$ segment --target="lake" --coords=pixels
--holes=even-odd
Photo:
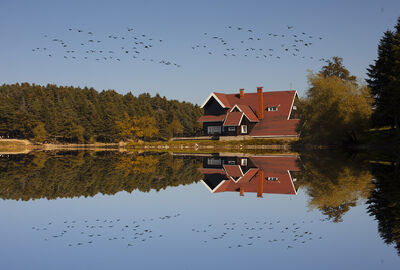
[[[251,267],[286,269],[398,269],[400,262],[400,183],[398,163],[386,158],[354,154],[324,152],[248,154],[219,153],[215,154],[149,153],[106,151],[59,151],[0,156],[0,239],[1,269],[247,269]]]

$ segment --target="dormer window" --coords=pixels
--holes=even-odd
[[[276,106],[272,107],[267,107],[267,111],[277,111],[278,109],[278,107]]]
[[[278,181],[278,178],[276,177],[266,177],[265,179],[268,181]]]

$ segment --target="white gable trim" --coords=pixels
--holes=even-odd
[[[213,189],[212,189],[202,180],[200,180],[212,194],[213,193],[227,180],[223,180]]]
[[[242,122],[243,116],[245,115],[243,112],[240,120],[238,124],[238,126],[240,126]],[[247,119],[247,116],[246,117]]]
[[[287,118],[287,120],[289,120],[291,115],[292,110],[295,99],[297,95],[297,91],[296,90],[292,101],[292,103],[290,109],[289,114]]]
[[[239,168],[242,175],[243,176],[241,176],[236,180],[231,176],[230,175],[230,179],[234,181],[236,183],[241,180],[244,175],[240,165],[237,165]],[[223,166],[225,171],[226,173],[225,165]]]
[[[241,112],[243,112],[237,104],[236,103],[230,111],[231,112],[236,108]]]
[[[214,97],[220,105],[224,108],[229,108],[223,104],[218,98],[215,94],[216,93],[212,92],[201,106],[200,108],[204,108],[204,107],[208,102],[211,98],[212,97]]]
[[[242,112],[241,118],[238,125],[236,126],[240,126],[241,123],[243,118],[243,115],[246,115]],[[228,114],[227,114],[224,120],[223,125],[224,127],[225,125],[225,123],[228,117]],[[247,119],[247,116],[246,117]]]
[[[288,175],[289,175],[292,186],[295,193],[295,195],[297,195],[297,191],[294,184],[292,177],[289,170],[287,170]]]
[[[231,112],[236,108],[245,115],[247,119],[251,122],[252,122],[249,118],[240,108],[236,103],[231,110],[228,112]],[[259,122],[258,120],[257,122]]]

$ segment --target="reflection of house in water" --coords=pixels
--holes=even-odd
[[[262,197],[264,193],[271,194],[288,194],[295,195],[297,192],[296,182],[297,174],[301,172],[298,163],[298,156],[276,156],[266,156],[234,157],[210,156],[204,158],[203,165],[199,170],[204,176],[203,184],[213,193],[230,191],[237,192],[242,196],[247,192],[257,193],[257,197]]]

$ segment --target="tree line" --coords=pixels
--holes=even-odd
[[[26,83],[16,84],[3,84],[0,88],[0,136],[4,137],[33,139],[38,142],[51,141],[76,142],[80,143],[97,141],[102,142],[115,142],[120,140],[135,139],[152,140],[150,139],[165,140],[173,136],[194,136],[202,131],[197,121],[203,110],[197,105],[186,102],[180,102],[176,100],[169,100],[157,94],[153,97],[146,93],[136,97],[130,92],[124,95],[119,94],[113,90],[98,92],[92,88],[66,87],[49,84],[45,86]]]
[[[23,200],[69,198],[84,196],[91,197],[99,193],[111,195],[121,191],[133,192],[135,190],[145,192],[164,189],[170,186],[176,186],[189,184],[197,182],[202,178],[197,169],[202,164],[200,160],[195,158],[187,159],[174,157],[167,153],[152,154],[146,153],[121,153],[110,151],[98,152],[67,151],[63,152],[37,152],[27,155],[18,155],[12,156],[8,159],[0,158],[0,199]]]
[[[378,225],[378,232],[386,244],[395,246],[400,257],[400,156],[382,155],[378,157],[380,161],[371,161],[369,154],[363,153],[346,153],[337,151],[321,152],[310,151],[301,153],[300,158],[299,167],[302,168],[301,173],[297,176],[296,186],[305,189],[309,199],[309,208],[318,210],[325,215],[333,222],[342,222],[344,215],[357,205],[366,204],[367,212],[369,215],[374,217]]]
[[[326,144],[353,144],[362,141],[369,129],[390,126],[400,138],[400,20],[400,16],[394,31],[386,31],[378,46],[378,56],[374,63],[369,66],[367,74],[368,78],[364,81],[353,76],[343,64],[343,59],[339,57],[333,57],[318,73],[310,72],[308,78],[310,87],[306,92],[306,96],[300,99],[299,108],[301,119],[298,129],[302,142],[308,142]]]

